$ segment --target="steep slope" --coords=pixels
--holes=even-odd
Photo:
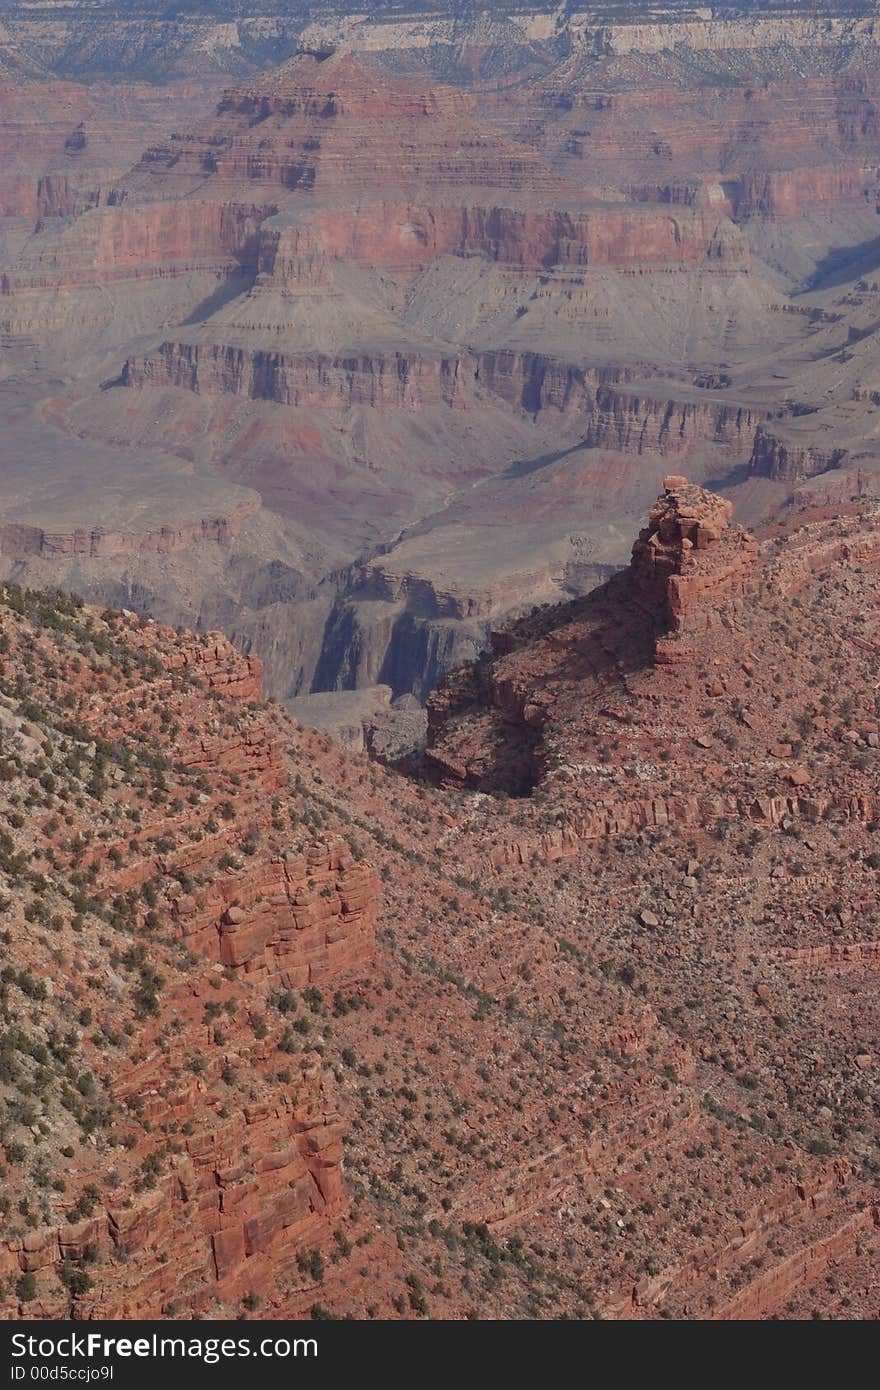
[[[495,638],[497,656],[447,681],[432,702],[431,768],[448,790],[402,779],[297,726],[276,706],[255,705],[257,670],[225,644],[7,589],[3,678],[7,994],[4,1145],[11,1183],[29,1202],[6,1213],[7,1311],[50,1310],[202,1309],[365,1316],[876,1317],[880,1236],[876,1203],[876,815],[880,750],[872,596],[880,554],[878,517],[864,505],[755,542],[717,497],[672,477],[637,542],[633,566],[587,599],[539,612]],[[376,943],[371,946],[372,870],[383,882]],[[337,1115],[345,1129],[345,1188],[339,1184]],[[63,1194],[54,1188],[64,1147],[73,1148]],[[36,984],[54,949],[51,991]]]
[[[2,1138],[7,1178],[0,1249],[5,1314],[136,1316],[197,1312],[272,1285],[298,1252],[325,1242],[346,1201],[340,1168],[342,1125],[305,1016],[296,1014],[297,991],[362,970],[372,953],[376,879],[338,843],[327,842],[290,816],[283,746],[259,707],[260,668],[239,658],[223,639],[177,641],[171,632],[108,612],[102,617],[59,595],[5,590],[2,610],[3,896]]]

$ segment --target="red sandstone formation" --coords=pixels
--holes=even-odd
[[[400,270],[427,265],[442,255],[483,256],[504,265],[532,271],[557,267],[614,266],[628,272],[651,267],[697,267],[706,263],[713,271],[735,273],[749,269],[748,248],[742,236],[712,209],[677,209],[655,206],[595,206],[583,209],[542,208],[543,190],[525,175],[505,201],[489,205],[463,174],[448,189],[428,163],[423,176],[433,194],[431,204],[393,202],[387,194],[379,204],[357,205],[341,217],[337,210],[313,212],[290,227],[269,226],[261,232],[260,270],[280,285],[297,285],[305,273],[327,277],[328,262],[336,260]],[[555,195],[567,203],[575,191],[561,184]],[[502,168],[509,153],[502,148],[494,156]],[[470,197],[463,206],[454,201],[454,194]],[[508,205],[512,193],[526,206]],[[336,198],[335,186],[325,196]]]
[[[876,564],[878,540],[870,509],[860,527],[848,522],[842,536],[804,532],[800,545],[793,538],[778,560],[768,543],[761,558],[755,537],[731,520],[731,503],[677,476],[669,476],[634,547],[629,569],[558,619],[561,637],[551,637],[553,619],[540,616],[493,636],[496,662],[454,674],[429,702],[429,763],[445,780],[473,785],[515,786],[584,762],[583,752],[573,747],[570,699],[593,702],[600,722],[627,725],[634,719],[626,698],[660,676],[690,690],[693,669],[706,662],[705,650],[736,641],[735,632],[763,621],[759,593],[766,584],[776,592],[793,593],[829,563]],[[734,797],[693,795],[693,786],[668,785],[660,796],[622,801],[603,795],[595,806],[574,806],[573,841],[675,818],[690,824],[731,811],[773,824],[813,803],[810,813],[820,817],[835,800],[859,819],[872,820],[875,802],[868,786],[862,799],[825,781],[824,800],[814,776],[806,793],[767,798],[766,782]],[[695,744],[705,749],[707,782],[724,784],[724,757],[716,773],[711,759],[719,755],[715,738],[694,732]],[[729,678],[719,678],[709,689],[739,705]],[[754,657],[748,655],[747,638],[743,638],[742,671],[751,683],[755,677]],[[556,654],[570,649],[571,670]],[[780,734],[777,744],[790,749],[790,742]],[[473,711],[473,743],[467,726]],[[569,684],[579,671],[579,684]]]
[[[85,214],[43,249],[39,241],[26,248],[17,272],[2,282],[3,293],[131,278],[167,264],[177,274],[207,260],[256,264],[280,289],[326,259],[398,268],[425,265],[444,255],[480,255],[524,268],[603,265],[624,267],[711,265],[723,272],[748,269],[746,244],[724,216],[709,208],[581,207],[579,192],[545,171],[535,153],[481,125],[473,115],[474,100],[458,89],[379,78],[347,55],[320,60],[305,55],[225,96],[210,119],[165,147],[152,148],[109,195],[110,206]],[[265,250],[258,246],[259,224],[282,210],[298,216],[317,205],[302,227],[267,230]],[[381,146],[386,177],[377,199],[374,164],[363,152]]]
[[[147,151],[131,178],[131,186],[145,190],[167,183],[168,174],[181,186],[210,174],[219,183],[237,184],[243,181],[285,190],[304,189],[333,194],[373,191],[375,167],[364,151],[384,147],[388,186],[404,189],[427,186],[521,187],[526,183],[550,195],[558,188],[558,181],[543,174],[535,155],[477,127],[472,118],[473,101],[463,91],[427,82],[392,80],[370,71],[344,52],[320,59],[304,54],[270,73],[227,93],[210,122],[190,133],[176,136],[168,145]]]
[[[647,528],[642,531],[634,546],[630,573],[633,596],[654,616],[659,616],[674,642],[665,636],[658,641],[655,660],[673,660],[682,653],[681,644],[710,624],[720,605],[734,601],[754,583],[758,548],[754,538],[739,526],[730,526],[732,504],[679,476],[669,476],[664,483],[665,491],[650,512]]]
[[[849,63],[832,72],[824,65],[821,39],[810,45],[817,71],[804,80],[804,50],[776,51],[766,63],[757,48],[726,54],[733,69],[699,59],[700,71],[688,63],[688,36],[683,35],[680,51],[649,55],[636,51],[603,59],[576,53],[530,87],[518,81],[486,94],[484,109],[505,129],[518,122],[556,168],[592,187],[624,188],[629,196],[680,204],[710,203],[743,222],[755,217],[786,218],[801,215],[817,206],[858,207],[875,188],[870,162],[877,138],[875,44],[849,50]],[[729,81],[732,69],[740,79]]]

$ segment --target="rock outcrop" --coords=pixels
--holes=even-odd
[[[755,581],[758,551],[757,541],[741,526],[731,525],[732,503],[678,476],[668,476],[662,494],[650,512],[648,524],[634,544],[629,576],[633,598],[650,612],[669,633],[658,640],[656,660],[673,660],[684,644],[719,619],[720,608],[735,604]]]
[[[9,560],[25,562],[29,559],[97,559],[118,558],[145,553],[164,555],[193,546],[228,546],[232,527],[226,517],[204,518],[196,524],[174,527],[170,525],[139,533],[113,532],[101,526],[53,532],[23,523],[0,524],[0,556]]]
[[[712,207],[676,208],[646,203],[563,208],[532,207],[534,189],[526,179],[495,204],[473,201],[459,206],[455,195],[469,188],[465,180],[448,189],[429,167],[423,177],[433,191],[430,202],[396,203],[390,200],[357,205],[344,217],[329,211],[314,211],[290,224],[271,223],[261,231],[260,271],[280,287],[326,281],[332,261],[413,271],[445,256],[481,256],[497,264],[526,271],[554,268],[613,267],[629,274],[651,269],[706,269],[718,275],[748,271],[750,263],[747,241],[723,211]],[[556,196],[566,202],[576,201],[573,190],[562,187]]]
[[[493,658],[450,675],[429,702],[427,769],[444,784],[521,795],[550,780],[570,807],[566,820],[545,833],[539,842],[550,859],[577,853],[578,842],[664,824],[693,824],[732,817],[777,825],[793,815],[816,819],[839,812],[867,824],[877,811],[873,787],[809,784],[808,794],[763,778],[730,796],[722,792],[728,755],[714,737],[701,733],[695,711],[689,725],[695,746],[704,750],[706,788],[695,792],[688,760],[681,770],[669,747],[663,752],[667,775],[647,774],[654,793],[646,797],[608,768],[588,793],[584,789],[603,761],[596,753],[592,765],[575,732],[585,706],[606,733],[594,736],[600,748],[622,729],[644,723],[639,700],[654,701],[652,681],[667,682],[669,698],[690,709],[695,673],[706,670],[719,646],[742,647],[742,679],[754,681],[754,664],[747,651],[749,631],[763,619],[762,591],[793,594],[829,565],[875,566],[880,549],[872,516],[840,535],[820,526],[821,540],[807,528],[800,544],[791,541],[779,559],[761,551],[755,536],[731,520],[732,503],[678,476],[670,476],[634,546],[630,566],[587,598],[546,618],[525,619],[492,635]],[[710,692],[727,697],[748,728],[753,728],[741,693],[735,696],[730,683],[708,681]],[[660,757],[658,740],[646,732],[636,737],[642,760]],[[790,756],[791,738],[776,741]],[[537,850],[524,849],[526,861]]]

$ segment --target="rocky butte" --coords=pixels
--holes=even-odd
[[[635,601],[661,622],[666,631],[655,646],[655,661],[671,660],[696,654],[686,646],[688,638],[701,632],[718,617],[720,609],[746,594],[756,579],[758,548],[755,538],[739,525],[731,526],[732,503],[673,474],[664,480],[664,493],[652,507],[647,525],[634,545],[630,569],[630,584]]]

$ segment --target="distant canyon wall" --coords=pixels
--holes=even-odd
[[[165,342],[153,353],[127,360],[121,377],[124,386],[139,388],[177,387],[206,395],[231,395],[288,406],[340,410],[355,406],[412,411],[436,404],[467,411],[487,392],[534,416],[549,409],[582,417],[586,446],[633,454],[684,455],[700,444],[712,444],[735,458],[748,459],[766,413],[755,408],[715,399],[670,399],[663,390],[651,395],[619,381],[626,373],[612,367],[606,372],[578,367],[542,354],[507,351],[450,354],[407,352],[327,355],[274,352],[210,343]]]
[[[800,14],[795,7],[762,14],[732,13],[728,7],[683,5],[673,0],[648,12],[598,4],[573,11],[547,3],[460,14],[436,3],[403,15],[377,4],[370,13],[323,6],[319,18],[310,22],[309,12],[242,15],[238,7],[215,5],[209,14],[156,13],[130,5],[124,15],[107,5],[85,13],[56,6],[35,13],[31,5],[12,2],[4,11],[4,46],[9,63],[30,75],[48,71],[71,77],[90,77],[111,73],[162,79],[186,73],[227,73],[237,78],[288,58],[300,45],[317,52],[345,43],[364,53],[412,55],[430,59],[448,52],[467,65],[471,54],[501,53],[503,69],[534,59],[535,52],[609,59],[668,53],[681,49],[703,55],[782,49],[797,51],[847,47],[871,51],[880,41],[879,21],[858,5],[836,7],[837,13]]]
[[[651,267],[710,265],[715,271],[746,271],[749,266],[748,246],[741,232],[729,222],[724,212],[702,207],[672,209],[661,206],[607,206],[588,211],[533,210],[481,204],[459,205],[434,202],[430,206],[384,202],[356,208],[342,217],[326,210],[311,214],[303,224],[263,227],[260,237],[259,270],[282,283],[303,265],[309,271],[319,268],[323,259],[396,267],[426,265],[441,256],[483,256],[500,264],[535,270],[557,266],[570,267],[609,266],[623,271]]]

